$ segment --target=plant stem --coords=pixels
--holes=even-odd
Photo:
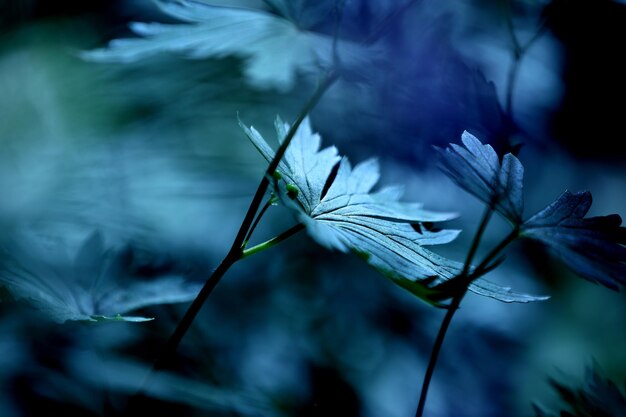
[[[269,185],[269,180],[272,176],[301,123],[308,114],[315,106],[327,90],[338,78],[332,72],[322,81],[311,98],[307,102],[290,128],[265,173],[259,185],[229,252],[220,265],[207,281],[179,323],[166,345],[166,349],[156,363],[165,363],[168,356],[172,355],[198,313],[201,307],[209,296],[224,274],[234,263],[242,258],[244,241],[251,227]]]
[[[241,252],[242,245],[254,220],[256,214],[261,204],[263,198],[269,186],[269,182],[268,178],[272,177],[278,165],[301,123],[319,101],[324,94],[333,83],[337,80],[338,76],[336,72],[330,72],[320,83],[313,95],[307,102],[300,112],[288,131],[284,139],[267,169],[259,185],[234,241],[230,251]]]
[[[513,114],[513,99],[515,86],[521,61],[527,51],[542,34],[546,26],[546,20],[542,21],[539,27],[532,37],[523,45],[520,42],[514,27],[510,0],[506,1],[506,8],[505,12],[507,28],[513,45],[513,61],[509,70],[507,78],[507,86],[505,100],[505,112],[508,118],[509,128],[511,130],[514,119]]]
[[[441,324],[431,352],[431,354],[422,384],[420,396],[415,416],[422,417],[430,384],[441,349],[448,329],[454,315],[458,309],[462,300],[467,292],[467,286],[463,286],[454,297]],[[481,221],[473,240],[464,265],[462,273],[458,277],[452,279],[459,279],[463,280],[466,277],[485,230],[490,220],[493,213],[493,205],[489,205],[483,214]]]
[[[489,269],[489,264],[511,243],[519,237],[519,226],[516,226],[497,246],[493,249],[489,253],[481,262],[476,268],[471,275],[468,284],[472,281],[482,276],[485,270]]]
[[[275,237],[267,241],[254,246],[248,249],[244,249],[242,253],[241,258],[242,259],[255,254],[276,245],[277,244],[292,236],[305,228],[301,222],[286,231]]]
[[[252,225],[249,230],[244,240],[243,245],[244,251],[245,253],[245,247],[251,238],[252,235],[255,230],[261,219],[264,215],[265,213],[273,203],[273,200],[271,196],[258,214]]]
[[[383,20],[373,32],[368,36],[364,42],[366,44],[372,44],[376,42],[386,35],[387,31],[392,27],[395,20],[400,18],[409,9],[417,4],[423,0],[407,0],[404,4],[400,6],[387,16]]]
[[[431,352],[431,355],[422,386],[422,390],[416,414],[416,417],[422,417],[425,405],[426,398],[429,386],[444,339],[451,321],[467,291],[469,284],[476,279],[483,275],[484,272],[489,269],[490,263],[512,242],[519,237],[519,226],[516,226],[499,244],[490,251],[470,275],[459,275],[458,279],[465,276],[462,289],[453,299],[442,322]],[[485,219],[488,221],[493,212],[490,208],[484,215],[471,248],[477,247],[480,239],[475,238],[482,235],[487,224]],[[470,254],[472,249],[468,254],[468,260],[471,262]]]
[[[150,372],[136,394],[130,399],[125,411],[127,415],[141,395],[143,388],[150,378],[152,373],[166,367],[175,353],[178,346],[187,332],[201,308],[218,283],[232,265],[244,257],[244,243],[251,229],[255,226],[254,220],[269,185],[269,180],[272,176],[301,123],[319,101],[323,95],[337,79],[337,73],[331,72],[320,83],[312,97],[308,100],[291,126],[276,154],[270,163],[259,185],[237,234],[229,251],[218,267],[207,280],[202,288],[185,313],[154,363]],[[255,252],[248,252],[247,256],[260,251],[261,248],[251,248]],[[282,236],[281,241],[294,234],[297,230],[286,236]]]
[[[436,339],[434,343],[426,372],[423,380],[421,393],[415,417],[422,417],[424,411],[428,390],[441,349],[448,329],[452,319],[460,304],[465,294],[466,290],[463,290],[455,296],[452,301],[440,326]]]
[[[175,330],[168,340],[161,354],[153,366],[153,370],[157,371],[166,367],[170,359],[174,354],[178,346],[207,298],[223,276],[233,264],[241,258],[231,251],[213,272],[194,300],[177,326]]]
[[[476,253],[485,230],[492,216],[493,212],[493,206],[489,205],[485,210],[482,217],[481,221],[471,245],[470,249],[468,252],[461,275],[466,275],[471,267],[471,264]]]

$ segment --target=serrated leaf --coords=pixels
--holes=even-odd
[[[547,246],[551,252],[559,258],[570,268],[582,277],[615,290],[626,283],[626,228],[620,226],[622,221],[620,216],[615,214],[607,216],[584,218],[592,204],[592,193],[586,192],[573,193],[566,191],[554,202],[533,216],[524,223],[521,229],[522,236],[536,240]]]
[[[196,1],[179,0],[175,1],[157,1],[157,5],[165,13],[184,22],[180,24],[138,23],[131,24],[131,29],[139,38],[114,40],[105,48],[82,53],[84,59],[100,62],[131,62],[164,52],[181,53],[192,59],[219,58],[234,56],[245,60],[244,73],[248,81],[254,86],[264,88],[277,88],[284,91],[292,88],[297,73],[318,72],[321,67],[329,67],[332,62],[333,41],[331,37],[303,30],[287,19],[260,10],[210,5]],[[364,62],[365,49],[347,42],[341,42],[339,48],[343,64],[357,67]]]
[[[294,210],[299,221],[303,223],[311,237],[324,247],[344,252],[353,251],[378,271],[415,295],[432,303],[438,303],[443,298],[432,288],[456,276],[464,269],[462,264],[443,257],[427,249],[426,246],[444,244],[456,239],[459,230],[434,229],[430,224],[456,218],[454,213],[441,213],[424,210],[421,204],[401,202],[402,188],[394,186],[372,191],[380,178],[378,162],[372,158],[353,167],[346,157],[340,158],[335,147],[321,148],[321,138],[311,130],[309,120],[305,119],[293,139],[277,169],[281,179],[274,184],[276,194],[281,195],[283,203]],[[519,301],[524,302],[542,299],[527,295],[514,293],[507,289],[480,279],[470,285],[470,290],[479,294],[507,301]],[[271,161],[274,155],[273,149],[253,127],[248,128],[240,122],[248,137],[266,160]],[[275,124],[279,143],[286,136],[289,126],[278,119]],[[287,186],[298,190],[297,194],[286,192]],[[336,177],[329,179],[337,163]]]
[[[462,140],[464,147],[454,144],[443,150],[439,149],[441,160],[441,168],[455,183],[465,190],[486,203],[494,205],[494,209],[515,224],[521,223],[523,208],[523,180],[524,170],[522,164],[514,155],[507,153],[500,162],[497,154],[490,145],[483,145],[476,137],[465,131],[462,135]]]
[[[200,289],[200,284],[187,282],[182,276],[163,276],[147,281],[141,281],[132,277],[125,268],[123,251],[105,250],[103,241],[99,233],[95,233],[86,240],[73,259],[68,259],[59,247],[51,249],[43,247],[36,242],[31,242],[19,244],[4,253],[0,270],[0,284],[6,288],[14,299],[26,301],[54,321],[63,322],[69,320],[96,322],[115,321],[141,322],[152,320],[152,318],[125,316],[127,312],[146,306],[191,301]]]

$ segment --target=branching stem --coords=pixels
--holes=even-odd
[[[242,252],[241,259],[245,258],[267,249],[270,248],[283,241],[304,229],[304,226],[301,222],[286,231],[275,237],[267,241],[254,246],[250,248],[246,249]]]
[[[274,203],[272,197],[270,197],[260,211],[257,216],[249,230],[243,243],[244,253],[245,249],[255,230],[260,221],[266,212],[273,204]]]
[[[493,209],[490,205],[485,212],[472,244],[465,263],[463,273],[456,278],[461,280],[460,290],[453,298],[441,324],[432,350],[427,369],[425,374],[417,410],[416,417],[422,417],[424,410],[428,390],[441,349],[449,326],[464,297],[471,282],[480,277],[489,270],[489,266],[498,255],[511,243],[519,237],[519,226],[517,226],[495,247],[491,250],[474,270],[469,275],[468,273],[471,266],[471,262],[476,252],[487,225],[493,213]]]
[[[282,143],[268,167],[259,185],[238,232],[228,253],[218,268],[214,271],[190,306],[167,343],[164,351],[156,362],[154,369],[160,369],[156,364],[162,365],[166,363],[169,357],[173,355],[177,347],[206,300],[225,273],[232,265],[243,257],[243,244],[261,204],[263,198],[267,191],[269,184],[268,178],[272,177],[278,165],[297,130],[305,118],[316,105],[327,90],[337,79],[335,74],[331,73],[322,81],[311,98],[307,102],[288,131]]]
[[[420,396],[416,413],[416,417],[422,417],[430,384],[434,371],[448,328],[453,317],[467,291],[467,287],[463,287],[454,297],[441,324],[431,352],[431,354],[422,384]],[[480,242],[493,213],[493,207],[489,205],[483,215],[482,219],[473,240],[464,265],[463,270],[459,278],[465,277],[470,269],[472,261],[479,246]]]
[[[151,370],[136,394],[130,399],[123,413],[125,415],[132,415],[138,402],[143,396],[143,389],[150,380],[153,373],[167,367],[174,356],[180,343],[207,299],[227,271],[239,260],[273,246],[291,236],[302,229],[302,225],[298,225],[284,233],[269,241],[256,246],[246,251],[245,244],[256,225],[255,218],[259,220],[266,208],[257,216],[261,204],[269,186],[269,178],[272,178],[277,167],[299,127],[307,116],[338,77],[336,72],[330,72],[320,83],[314,93],[305,104],[291,126],[262,178],[230,249],[222,261],[207,280],[198,294],[185,313],[154,363]]]

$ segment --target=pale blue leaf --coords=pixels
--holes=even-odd
[[[573,193],[566,191],[554,202],[533,216],[524,223],[521,229],[522,236],[536,240],[547,246],[549,250],[579,275],[591,281],[615,290],[626,284],[626,229],[620,226],[622,221],[620,215],[614,215],[584,218],[592,204],[592,195],[588,192]]]
[[[441,168],[455,183],[487,204],[493,204],[495,209],[515,224],[519,224],[522,218],[523,208],[523,180],[524,170],[520,161],[510,153],[505,155],[501,163],[494,149],[489,145],[483,145],[476,137],[465,131],[462,136],[462,140],[464,147],[454,144],[443,150],[439,149],[441,160]]]
[[[4,252],[0,272],[0,286],[5,286],[13,298],[26,301],[54,321],[63,322],[68,320],[91,321],[120,321],[141,322],[152,318],[125,316],[127,312],[152,305],[186,302],[192,300],[200,289],[200,284],[189,282],[180,276],[166,275],[147,280],[139,280],[129,274],[124,265],[124,255],[122,251],[106,250],[102,238],[97,232],[88,237],[73,259],[66,257],[63,247],[45,247],[32,239],[15,245]]]
[[[192,59],[219,58],[234,56],[245,60],[244,73],[248,81],[254,86],[264,88],[268,87],[283,90],[292,89],[297,73],[318,73],[321,67],[329,67],[332,63],[333,39],[328,36],[303,30],[288,20],[261,10],[210,5],[198,1],[181,0],[177,1],[157,1],[158,6],[167,14],[186,23],[179,24],[145,23],[132,23],[131,29],[139,38],[113,40],[106,48],[89,51],[82,54],[84,59],[100,62],[132,62],[164,52],[180,53]],[[348,42],[340,42],[339,50],[343,64],[358,67],[366,62],[368,53],[364,48]]]
[[[378,162],[373,158],[352,166],[346,157],[340,158],[335,147],[321,148],[321,137],[312,131],[309,120],[305,118],[277,169],[282,180],[273,186],[284,203],[295,211],[298,220],[302,222],[313,239],[326,248],[356,253],[378,271],[412,293],[431,302],[439,302],[436,286],[460,274],[463,268],[462,264],[443,257],[429,250],[427,246],[449,243],[457,237],[459,231],[446,229],[440,230],[430,227],[432,223],[447,221],[456,217],[455,213],[444,213],[425,210],[421,204],[401,202],[402,188],[394,186],[373,191],[380,178]],[[470,285],[471,291],[508,302],[515,301],[522,302],[535,301],[544,298],[514,293],[509,289],[480,279]],[[273,160],[274,152],[257,131],[242,124],[244,131],[267,161]],[[278,119],[276,125],[279,144],[290,127]],[[330,177],[336,166],[335,178]],[[295,189],[298,193],[288,192]]]

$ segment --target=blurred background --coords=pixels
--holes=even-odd
[[[323,141],[356,162],[374,156],[382,163],[382,184],[405,184],[407,201],[422,201],[426,208],[458,212],[461,216],[448,226],[464,230],[457,242],[435,251],[462,261],[484,207],[438,171],[433,147],[459,141],[465,129],[502,152],[515,151],[525,166],[526,217],[544,207],[565,190],[593,192],[592,214],[626,213],[624,133],[621,128],[626,87],[623,40],[626,36],[626,3],[606,0],[444,1],[349,0],[199,1],[249,9],[219,14],[219,24],[203,29],[202,15],[181,34],[197,37],[195,46],[153,36],[148,52],[134,52],[119,42],[104,52],[109,40],[138,37],[130,22],[181,23],[150,0],[98,1],[0,0],[0,285],[0,416],[113,416],[135,390],[198,289],[228,250],[266,165],[237,125],[237,116],[272,140],[275,115],[291,121],[312,93],[324,63],[332,61],[332,36],[338,34],[337,53],[346,70],[310,116]],[[142,406],[147,416],[325,416],[412,417],[430,350],[444,311],[430,307],[383,278],[356,257],[326,251],[304,235],[237,264],[215,290],[180,347],[174,368],[155,377]],[[584,368],[594,362],[620,385],[626,380],[625,296],[577,278],[535,244],[514,244],[504,265],[489,275],[491,280],[520,291],[553,296],[547,303],[506,304],[469,294],[452,324],[432,384],[426,409],[427,416],[533,416],[532,403],[558,409],[558,397],[546,380],[557,375],[573,385],[584,382]],[[254,235],[260,241],[275,236],[295,222],[287,210],[273,206]],[[130,316],[155,317],[149,322],[83,322],[86,316],[112,314],[124,305]],[[481,252],[486,251],[507,233],[508,226],[497,218],[488,230]],[[272,31],[269,42],[258,28],[267,23]]]

